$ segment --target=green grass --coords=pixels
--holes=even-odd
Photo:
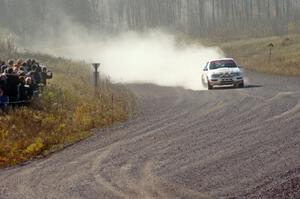
[[[101,86],[96,93],[91,82],[91,75],[90,66],[83,62],[77,62],[61,58],[56,58],[46,55],[27,52],[23,53],[14,52],[10,54],[10,58],[33,58],[39,60],[41,64],[46,65],[54,74],[54,78],[48,82],[50,83],[44,90],[41,97],[36,99],[29,108],[17,108],[6,115],[0,116],[0,168],[15,165],[31,159],[37,156],[43,156],[76,142],[86,138],[92,135],[92,129],[99,128],[108,127],[116,123],[125,121],[129,118],[133,111],[134,99],[133,95],[121,85],[111,83],[108,79],[101,82]],[[8,52],[3,50],[0,53],[0,58],[7,59]]]

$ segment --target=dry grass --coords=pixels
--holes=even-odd
[[[224,51],[228,57],[232,57],[236,59],[241,65],[248,69],[254,70],[260,72],[275,74],[295,76],[300,76],[300,35],[290,35],[283,37],[273,37],[235,41],[224,43],[220,46]],[[270,49],[269,44],[273,44],[271,60],[269,55]]]
[[[121,85],[113,84],[107,79],[101,82],[101,87],[96,93],[92,86],[88,64],[68,60],[60,58],[56,58],[46,55],[26,53],[20,54],[15,53],[13,57],[28,57],[37,59],[50,68],[54,73],[54,78],[43,92],[42,97],[34,101],[30,107],[26,108],[18,108],[9,113],[8,115],[0,116],[0,167],[6,167],[21,163],[40,155],[44,155],[70,144],[86,138],[91,135],[91,129],[96,128],[108,127],[114,123],[127,120],[133,110],[134,100],[132,94]]]
[[[294,35],[289,35],[281,37],[250,38],[246,39],[245,38],[238,40],[231,39],[226,41],[224,38],[198,38],[187,35],[179,35],[176,40],[181,44],[195,45],[216,46],[220,47],[225,53],[225,56],[235,58],[238,62],[240,64],[247,69],[265,73],[293,76],[300,76],[300,37],[299,33]],[[271,61],[269,55],[269,44],[273,44]]]

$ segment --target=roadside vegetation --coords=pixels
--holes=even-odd
[[[291,34],[289,35],[279,36],[265,37],[261,38],[233,39],[220,38],[216,39],[200,39],[196,37],[190,37],[179,35],[177,37],[178,42],[182,44],[213,46],[217,46],[224,52],[226,57],[231,57],[235,59],[238,63],[246,69],[259,72],[273,74],[291,76],[300,76],[300,34]]]
[[[13,58],[32,58],[38,60],[42,65],[46,65],[54,74],[54,78],[49,83],[43,90],[41,95],[33,101],[29,107],[17,108],[4,115],[0,115],[0,168],[19,164],[38,156],[43,156],[86,138],[92,135],[92,129],[108,127],[115,123],[122,122],[128,119],[133,111],[134,101],[132,94],[121,85],[113,84],[108,78],[102,79],[100,87],[96,92],[92,85],[90,66],[83,62],[76,62],[61,58],[56,58],[46,55],[27,52],[19,53],[13,46],[7,46],[7,43],[3,42],[1,44],[0,58],[4,59]]]
[[[279,37],[278,36],[274,37],[260,38],[243,40],[233,41],[226,42],[221,44],[221,48],[226,54],[226,56],[235,58],[244,68],[260,72],[267,73],[283,75],[296,76],[300,76],[300,34],[296,35],[290,35]]]

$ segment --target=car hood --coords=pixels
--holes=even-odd
[[[241,72],[242,71],[238,68],[220,68],[218,69],[210,70],[210,72],[209,70],[210,74],[228,74]]]

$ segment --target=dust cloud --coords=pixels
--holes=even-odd
[[[132,32],[126,33],[107,39],[107,38],[100,42],[91,42],[90,38],[86,41],[76,42],[76,46],[65,48],[55,52],[49,53],[61,56],[62,54],[70,58],[85,60],[89,62],[100,62],[102,75],[110,76],[113,81],[124,83],[151,83],[163,86],[176,86],[194,90],[202,90],[203,86],[201,82],[202,68],[209,59],[224,57],[223,53],[218,47],[206,47],[198,45],[179,45],[175,37],[169,34],[156,31],[151,31],[153,32],[140,34]]]
[[[202,68],[209,59],[222,57],[222,52],[216,48],[209,48],[201,46],[187,46],[177,45],[174,37],[170,35],[161,33],[151,33],[144,35],[140,35],[133,33],[128,33],[107,43],[104,46],[99,53],[100,58],[103,65],[103,69],[105,73],[110,75],[115,80],[122,82],[141,82],[152,83],[164,86],[180,86],[189,89],[198,90],[203,88],[201,82]]]

